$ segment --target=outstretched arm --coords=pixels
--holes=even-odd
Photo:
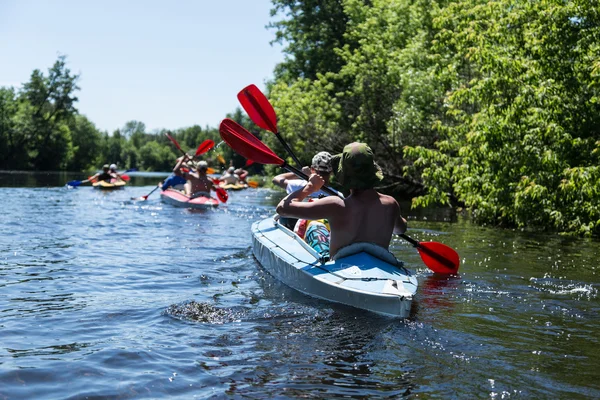
[[[81,181],[82,183],[86,183],[94,181],[98,178],[100,174],[98,173],[94,175],[85,180]]]
[[[314,220],[315,219],[330,218],[334,217],[343,206],[343,200],[335,196],[328,197],[312,202],[303,202],[304,199],[313,193],[317,192],[322,186],[324,182],[322,178],[317,173],[310,176],[308,184],[285,197],[278,205],[276,210],[279,215],[283,216]]]
[[[186,155],[179,159],[176,165],[173,170],[173,173],[174,171],[175,175],[181,176],[185,175],[181,172],[181,168],[184,163],[188,160],[188,158],[187,153]]]
[[[401,210],[399,205],[398,208],[398,216],[396,219],[394,227],[393,233],[399,235],[405,233],[407,229],[407,221],[401,216],[400,212]]]
[[[272,183],[279,186],[284,189],[287,189],[288,180],[293,180],[298,178],[294,173],[290,172],[288,172],[278,175],[273,178]],[[310,168],[308,167],[303,167],[301,171],[308,175],[310,174]]]

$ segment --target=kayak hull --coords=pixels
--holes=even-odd
[[[178,190],[168,189],[161,192],[161,198],[162,202],[178,207],[197,209],[209,209],[218,207],[219,201],[211,197],[204,196],[200,196],[195,198],[191,198]]]
[[[124,181],[115,181],[111,182],[101,181],[97,181],[99,182],[95,182],[91,185],[96,189],[105,190],[115,190],[122,189],[126,186],[126,182]]]
[[[418,283],[415,276],[400,264],[392,264],[363,251],[323,263],[318,260],[318,255],[303,240],[271,218],[252,224],[253,248],[254,255],[261,265],[273,276],[292,288],[313,297],[319,298],[388,316],[403,318],[409,317],[413,297],[416,293]],[[388,257],[395,259],[390,253]]]

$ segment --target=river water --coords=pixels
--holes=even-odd
[[[459,277],[432,276],[412,246],[395,238],[390,249],[418,276],[420,287],[409,319],[392,319],[310,298],[282,285],[261,268],[251,253],[250,225],[271,215],[282,192],[254,189],[230,193],[230,200],[213,211],[191,211],[162,204],[156,191],[146,202],[131,201],[131,197],[148,194],[159,177],[135,177],[125,190],[105,192],[82,186],[72,190],[59,185],[73,178],[62,175],[0,174],[0,196],[3,206],[0,221],[0,399],[169,398],[397,398],[558,398],[571,399],[600,398],[600,302],[598,297],[600,242],[593,240],[478,227],[447,212],[408,212],[409,234],[420,241],[440,241],[459,251],[462,263]]]

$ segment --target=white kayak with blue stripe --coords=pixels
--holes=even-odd
[[[333,260],[322,263],[317,252],[294,233],[279,223],[276,216],[256,222],[252,225],[253,245],[253,253],[261,265],[272,275],[290,287],[308,295],[389,316],[404,318],[409,316],[413,298],[416,293],[418,284],[415,276],[408,270],[387,250],[369,243],[357,243],[340,249]]]

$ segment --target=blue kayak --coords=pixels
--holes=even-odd
[[[340,303],[387,316],[405,318],[409,316],[412,300],[416,293],[418,284],[415,276],[408,270],[387,250],[370,243],[356,243],[339,250],[334,260],[321,262],[318,254],[297,235],[279,223],[276,217],[262,220],[254,223],[251,228],[253,239],[253,253],[261,265],[272,275],[288,286],[310,296]]]

